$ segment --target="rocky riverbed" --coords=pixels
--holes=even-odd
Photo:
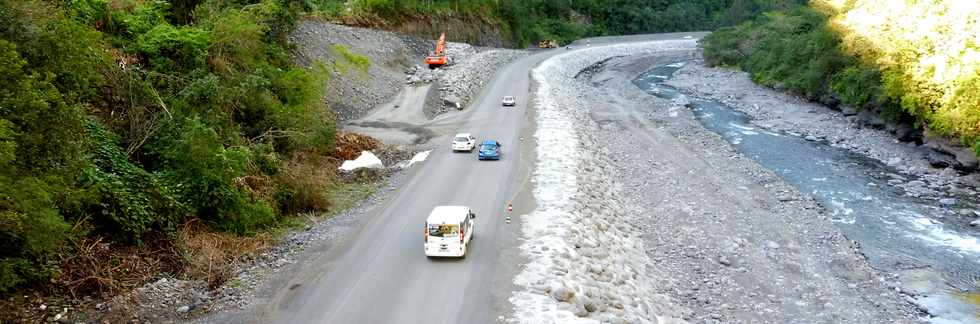
[[[896,291],[893,278],[870,267],[857,243],[844,237],[821,206],[754,161],[741,155],[719,136],[703,127],[683,103],[651,97],[633,85],[632,79],[652,66],[691,58],[697,52],[694,40],[640,43],[585,49],[572,55],[556,57],[535,71],[539,86],[537,102],[539,151],[535,188],[539,209],[525,218],[525,252],[531,261],[516,282],[524,288],[511,299],[518,311],[514,320],[560,319],[565,322],[604,320],[610,306],[627,299],[618,315],[635,321],[686,321],[702,323],[742,322],[887,323],[913,322],[922,314]],[[603,286],[605,275],[626,277]],[[622,295],[621,299],[593,297],[607,292]],[[562,169],[575,170],[572,175],[551,172]],[[612,268],[608,264],[631,265]],[[545,250],[542,245],[559,247]],[[584,302],[573,298],[584,295]]]

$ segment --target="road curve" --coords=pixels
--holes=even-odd
[[[291,280],[286,291],[280,293],[266,309],[260,322],[299,323],[490,323],[501,310],[491,306],[500,304],[490,292],[494,290],[492,279],[499,267],[500,252],[517,246],[511,234],[507,240],[501,239],[504,231],[517,232],[517,223],[507,224],[503,221],[508,201],[516,190],[514,186],[521,157],[519,135],[529,99],[529,70],[548,56],[550,52],[541,52],[513,62],[498,72],[471,107],[473,111],[461,125],[458,131],[474,133],[479,140],[494,139],[501,143],[502,157],[501,161],[478,161],[475,153],[454,153],[449,150],[449,142],[433,151],[427,160],[419,165],[402,185],[365,223],[338,251],[308,262],[330,262],[320,273]],[[439,205],[469,205],[477,214],[473,240],[464,259],[426,259],[422,247],[424,220],[433,207]],[[506,95],[516,95],[518,103],[516,107],[501,107],[500,98]]]
[[[435,138],[446,142],[431,153],[427,161],[413,167],[405,181],[383,204],[367,215],[361,227],[349,234],[342,244],[312,259],[302,260],[305,269],[287,282],[261,310],[253,320],[263,323],[491,323],[509,312],[508,299],[516,266],[519,226],[516,215],[513,223],[505,224],[506,206],[520,189],[519,180],[535,156],[526,156],[522,167],[520,138],[530,103],[530,70],[545,59],[568,50],[556,49],[536,53],[513,62],[499,70],[462,118],[457,131],[474,133],[478,140],[493,139],[502,143],[502,159],[498,161],[477,161],[476,153],[454,153],[449,150],[450,137],[445,136]],[[474,235],[465,259],[428,259],[423,255],[423,221],[436,205],[467,205],[477,213]],[[680,38],[683,34],[653,35],[595,39],[594,46],[655,39]],[[505,94],[517,97],[517,107],[501,107],[500,100]]]

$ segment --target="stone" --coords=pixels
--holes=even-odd
[[[771,241],[767,241],[766,246],[767,247],[771,249],[779,249],[780,247],[780,246],[777,242]]]
[[[958,163],[955,158],[955,157],[947,154],[938,152],[937,151],[933,151],[926,154],[925,158],[928,163],[933,167],[938,168],[942,168],[955,167]]]
[[[180,314],[186,313],[190,311],[190,307],[186,305],[184,306],[182,306],[176,309],[177,313],[182,313]]]
[[[976,227],[980,226],[980,219],[976,219],[978,220],[975,220],[969,223],[971,227],[972,226]]]
[[[901,163],[902,159],[897,157],[896,157],[888,160],[886,163],[889,166],[896,166]]]
[[[895,133],[896,138],[900,141],[904,142],[917,143],[921,143],[923,140],[923,134],[921,130],[917,129],[910,125],[906,124],[901,124],[896,126]]]
[[[718,262],[723,265],[725,266],[729,266],[731,265],[731,261],[725,256],[721,256],[718,258]]]
[[[562,302],[567,302],[575,296],[575,293],[569,289],[565,287],[560,287],[551,291],[551,296],[556,300]]]
[[[908,187],[922,187],[926,186],[925,182],[924,182],[920,180],[912,180],[914,181],[909,181],[907,184]]]
[[[867,110],[863,110],[857,114],[859,123],[865,126],[876,129],[883,129],[886,124],[884,120],[879,115],[874,112]]]

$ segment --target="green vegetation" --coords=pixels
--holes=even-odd
[[[768,13],[754,20],[732,27],[720,29],[703,40],[706,62],[715,65],[735,66],[750,72],[754,80],[761,84],[784,88],[812,99],[835,96],[844,104],[860,109],[872,109],[895,121],[912,122],[937,134],[957,138],[980,154],[980,54],[980,45],[975,38],[980,26],[980,5],[957,6],[954,1],[922,2],[893,2],[853,1],[837,5],[835,1],[813,1],[809,7],[798,7],[789,11]]]
[[[789,8],[793,5],[803,3],[803,0],[704,0],[694,1],[672,0],[643,1],[635,0],[580,0],[574,1],[532,0],[375,0],[349,1],[343,0],[307,0],[322,15],[354,24],[361,24],[379,27],[390,27],[426,19],[439,20],[460,19],[498,26],[506,33],[511,44],[525,46],[540,40],[555,39],[563,43],[588,36],[616,35],[661,32],[712,30],[718,27],[736,24],[751,18],[765,11]],[[432,35],[437,35],[438,30],[432,30]],[[450,38],[462,36],[449,34]]]
[[[100,236],[117,245],[142,246],[164,238],[179,247],[179,228],[193,218],[213,229],[246,236],[278,223],[285,214],[328,209],[331,177],[315,177],[315,182],[302,173],[317,170],[295,161],[297,156],[323,156],[333,149],[335,133],[334,116],[323,104],[323,75],[294,65],[287,54],[285,38],[303,7],[290,0],[223,1],[91,0],[52,1],[30,0],[0,0],[0,293],[35,283],[70,281],[61,261],[73,253],[71,242]],[[371,64],[358,55],[343,50],[342,56],[361,71]]]

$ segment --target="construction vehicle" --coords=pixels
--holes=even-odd
[[[425,61],[428,65],[430,69],[435,69],[435,68],[443,66],[447,64],[449,59],[445,53],[445,33],[442,33],[436,45],[434,53],[433,51],[430,55],[426,57]]]
[[[543,40],[538,43],[538,47],[543,49],[546,48],[557,48],[558,46],[558,42],[554,40]]]

